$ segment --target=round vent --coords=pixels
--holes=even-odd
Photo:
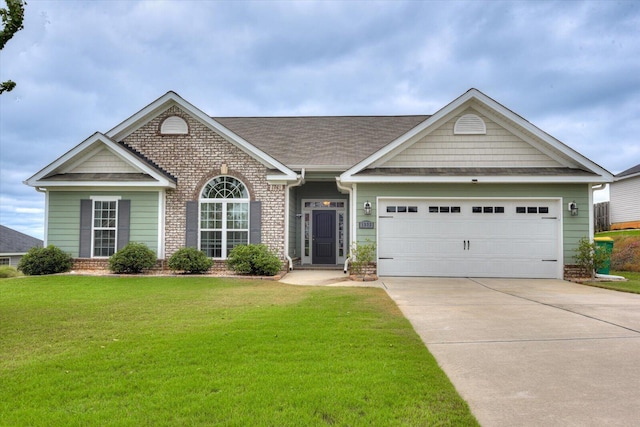
[[[475,114],[465,114],[458,119],[455,124],[454,129],[454,134],[486,134],[486,127],[485,123],[482,118]]]
[[[176,116],[170,116],[162,122],[160,133],[163,134],[175,135],[178,134],[188,134],[188,126],[186,122],[183,118]]]

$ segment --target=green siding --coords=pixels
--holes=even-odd
[[[122,192],[100,191],[49,191],[48,229],[47,238],[48,243],[59,247],[73,256],[78,258],[79,252],[80,199],[88,199],[92,196],[119,196],[123,199],[131,201],[130,234],[130,241],[140,242],[145,244],[157,253],[158,249],[158,227],[159,195],[157,191],[146,191],[142,192],[130,191]]]
[[[553,198],[562,197],[563,225],[563,243],[565,264],[572,263],[574,251],[580,239],[589,235],[589,194],[590,188],[588,184],[478,184],[357,184],[357,222],[365,220],[375,221],[377,214],[376,197],[466,197],[494,197],[525,198],[530,197]],[[364,243],[367,239],[376,242],[376,230],[357,229],[357,240]],[[573,218],[567,210],[567,203],[574,201],[579,205],[579,215]],[[372,215],[364,216],[363,205],[368,199],[372,204]]]

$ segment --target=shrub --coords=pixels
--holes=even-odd
[[[154,267],[156,263],[156,254],[144,244],[135,242],[131,242],[118,251],[109,258],[109,268],[112,272],[122,274],[133,274],[140,273],[144,270],[149,269]]]
[[[619,237],[614,237],[614,242],[613,251],[611,257],[611,269],[619,271],[631,271],[640,272],[640,237],[636,236],[621,236]]]
[[[575,250],[574,256],[575,262],[587,272],[593,276],[596,270],[603,268],[606,264],[606,262],[610,255],[609,255],[604,247],[598,247],[595,242],[591,242],[588,238],[583,237],[579,242],[578,246]]]
[[[269,250],[267,246],[263,244],[250,244],[248,245],[239,245],[233,248],[228,257],[227,264],[230,269],[240,274],[248,274],[262,276],[272,276],[278,273],[282,269],[282,264],[276,254]]]
[[[168,267],[175,271],[182,271],[188,274],[192,274],[205,273],[213,265],[213,261],[207,257],[205,253],[192,247],[188,248],[181,248],[168,259]]]
[[[17,269],[28,275],[43,275],[61,273],[71,270],[73,263],[73,258],[61,249],[51,245],[42,248],[38,247],[31,248],[21,259]]]
[[[357,275],[365,275],[367,272],[367,267],[374,261],[376,253],[376,245],[367,239],[365,244],[361,244],[357,242],[354,242],[349,255],[350,259],[349,264],[351,272]]]
[[[19,272],[12,266],[6,265],[2,265],[4,266],[0,266],[0,278],[10,278],[15,277],[19,275]]]

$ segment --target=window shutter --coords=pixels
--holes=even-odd
[[[121,249],[129,243],[130,235],[130,212],[131,200],[120,200],[118,203],[118,216],[117,220],[118,222],[116,251]]]
[[[257,244],[261,243],[261,201],[251,201],[250,204],[250,229],[249,244]]]
[[[187,201],[186,204],[186,226],[185,243],[185,247],[192,247],[197,248],[198,242],[198,202],[194,201]]]
[[[92,238],[91,234],[92,228],[92,216],[93,204],[91,199],[82,199],[80,202],[80,228],[79,251],[79,258],[91,258],[92,253],[91,244]]]

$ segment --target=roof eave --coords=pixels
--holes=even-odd
[[[396,183],[400,184],[421,183],[467,183],[472,184],[515,183],[519,184],[544,183],[574,183],[597,184],[608,183],[612,181],[606,180],[599,176],[583,176],[579,177],[571,176],[478,176],[471,175],[451,176],[369,176],[352,176],[347,179],[340,179],[340,182],[345,184],[356,183]]]

